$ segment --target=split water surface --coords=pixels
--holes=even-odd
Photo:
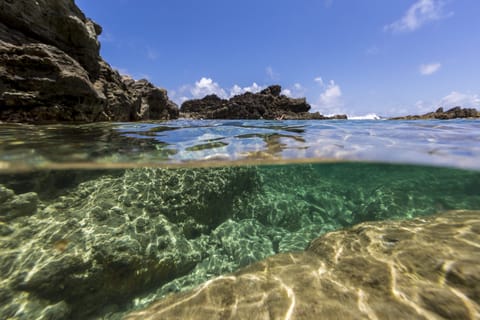
[[[427,216],[453,210],[480,210],[480,125],[478,121],[178,121],[156,123],[63,125],[30,126],[1,124],[0,132],[0,319],[120,319],[128,312],[141,309],[171,293],[190,290],[217,276],[228,274],[276,254],[303,251],[311,241],[331,231],[345,229],[366,221],[395,221]]]

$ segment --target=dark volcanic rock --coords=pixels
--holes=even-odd
[[[145,80],[138,82],[126,81],[99,56],[100,45],[97,38],[102,28],[84,15],[72,0],[19,0],[17,1],[0,1],[0,120],[19,122],[72,121],[123,121],[176,118],[178,114],[177,108],[168,98],[165,90],[156,88]]]
[[[443,108],[439,108],[434,112],[427,113],[422,115],[411,115],[399,117],[390,118],[390,120],[411,120],[434,119],[438,119],[445,120],[459,118],[480,118],[480,112],[473,108],[462,108],[458,106],[445,111],[444,112]]]
[[[281,87],[278,85],[273,85],[258,93],[252,93],[248,92],[240,95],[235,96],[228,100],[222,99],[215,95],[209,95],[201,99],[190,100],[183,103],[180,110],[183,116],[188,118],[219,119],[313,119],[346,119],[345,115],[336,116],[331,118],[322,115],[318,113],[309,113],[310,107],[305,98],[290,98],[281,94]]]
[[[478,245],[480,238],[480,212],[470,211],[453,211],[436,216],[406,221],[391,221],[363,223],[350,229],[329,233],[313,241],[305,252],[277,255],[249,266],[234,274],[220,277],[209,281],[192,292],[172,295],[154,304],[145,310],[131,314],[125,319],[250,319],[253,314],[255,319],[475,319],[480,309],[480,251]]]

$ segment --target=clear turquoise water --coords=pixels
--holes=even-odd
[[[480,121],[475,120],[383,121],[376,120],[334,121],[273,121],[251,120],[198,121],[176,120],[157,123],[103,123],[69,126],[61,125],[39,126],[4,124],[0,125],[0,169],[20,170],[61,166],[65,168],[88,166],[104,167],[119,166],[160,166],[176,164],[183,165],[191,161],[195,167],[213,161],[227,161],[227,166],[234,161],[280,161],[284,162],[329,160],[338,161],[350,160],[450,166],[459,168],[480,169]]]
[[[480,209],[480,121],[448,121],[176,121],[156,123],[31,126],[1,124],[0,129],[0,259],[2,287],[0,291],[0,318],[37,319],[101,318],[118,319],[128,310],[141,308],[171,292],[189,289],[215,276],[227,273],[276,253],[303,250],[311,240],[327,232],[366,221],[410,218],[455,209]]]

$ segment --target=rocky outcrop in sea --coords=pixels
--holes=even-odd
[[[280,319],[477,319],[480,311],[480,277],[478,271],[480,232],[480,211],[454,211],[431,217],[405,221],[370,222],[358,225],[353,228],[329,233],[311,242],[305,252],[276,255],[235,273],[210,280],[198,288],[188,293],[172,295],[142,311],[126,316],[127,320],[173,319],[252,319]]]
[[[98,35],[102,33],[102,28],[84,15],[72,0],[17,0],[13,1],[0,1],[0,121],[21,122],[47,122],[70,121],[88,122],[97,121],[129,121],[159,119],[172,119],[178,117],[178,107],[168,99],[166,90],[156,87],[145,80],[136,81],[123,77],[100,57]]]
[[[281,86],[277,85],[273,85],[257,93],[252,93],[248,92],[228,99],[222,99],[215,95],[209,95],[201,99],[190,100],[186,101],[180,106],[181,117],[199,119],[269,119],[288,120],[313,119],[317,120],[336,119],[347,119],[346,115],[338,115],[331,117],[324,116],[319,113],[310,113],[311,106],[307,102],[305,98],[290,98],[281,94]]]
[[[389,120],[424,120],[435,119],[444,120],[460,118],[480,118],[480,112],[473,108],[463,108],[458,106],[445,111],[442,107],[438,108],[435,112],[431,112],[421,115],[412,115],[397,117],[390,118]]]

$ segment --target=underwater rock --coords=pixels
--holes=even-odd
[[[125,80],[101,58],[99,53],[100,45],[98,38],[102,31],[100,26],[85,16],[72,0],[0,1],[0,120],[13,122],[100,121],[123,121],[177,118],[179,109],[168,98],[165,90],[157,88],[143,80],[139,83]]]
[[[34,192],[30,192],[17,195],[11,190],[0,184],[0,221],[8,221],[18,217],[32,215],[36,213],[37,209],[38,200],[38,195]],[[2,233],[8,233],[6,227],[2,227]]]
[[[388,120],[416,120],[435,119],[446,120],[450,119],[463,118],[480,118],[480,112],[473,108],[464,108],[457,106],[445,111],[442,107],[438,108],[435,112],[431,112],[421,115],[411,115],[391,118]]]
[[[46,200],[39,205],[37,214],[24,217],[35,199],[33,193],[17,195],[7,188],[0,187],[0,196],[5,199],[1,207],[17,208],[22,214],[8,214],[8,225],[0,225],[5,231],[0,240],[0,252],[1,280],[4,287],[8,289],[4,296],[5,302],[0,307],[0,318],[7,318],[15,316],[19,319],[41,318],[41,314],[50,314],[57,319],[83,319],[104,308],[106,304],[122,304],[138,294],[187,274],[207,255],[208,244],[200,241],[205,233],[226,221],[233,215],[232,205],[238,198],[257,189],[256,170],[245,167],[224,168],[172,169],[137,169],[127,170],[121,175],[102,175],[93,180],[83,182],[60,197]]]
[[[417,319],[432,318],[467,319],[476,318],[480,310],[480,251],[477,246],[480,241],[480,211],[451,211],[434,216],[404,221],[388,221],[363,223],[349,229],[329,233],[313,241],[305,252],[276,255],[249,266],[236,273],[212,279],[191,292],[171,295],[153,304],[147,309],[130,314],[126,319],[247,319],[255,315],[255,319],[364,319]]]
[[[0,174],[0,204],[2,201],[2,183],[4,188],[7,187],[11,192],[20,193],[35,192],[41,200],[51,200],[59,196],[69,192],[83,182],[95,179],[104,175],[113,176],[121,176],[125,171],[121,169],[117,170],[45,170],[11,174]],[[58,147],[55,151],[58,153]]]
[[[258,93],[247,92],[243,94],[235,96],[228,100],[222,99],[215,95],[208,95],[202,99],[197,99],[185,101],[181,106],[180,111],[183,117],[199,119],[261,119],[316,119],[320,120],[327,119],[346,119],[347,117],[343,115],[331,117],[326,117],[318,113],[309,113],[311,106],[307,103],[305,98],[290,98],[281,94],[281,87],[278,85],[274,85],[265,89]]]

